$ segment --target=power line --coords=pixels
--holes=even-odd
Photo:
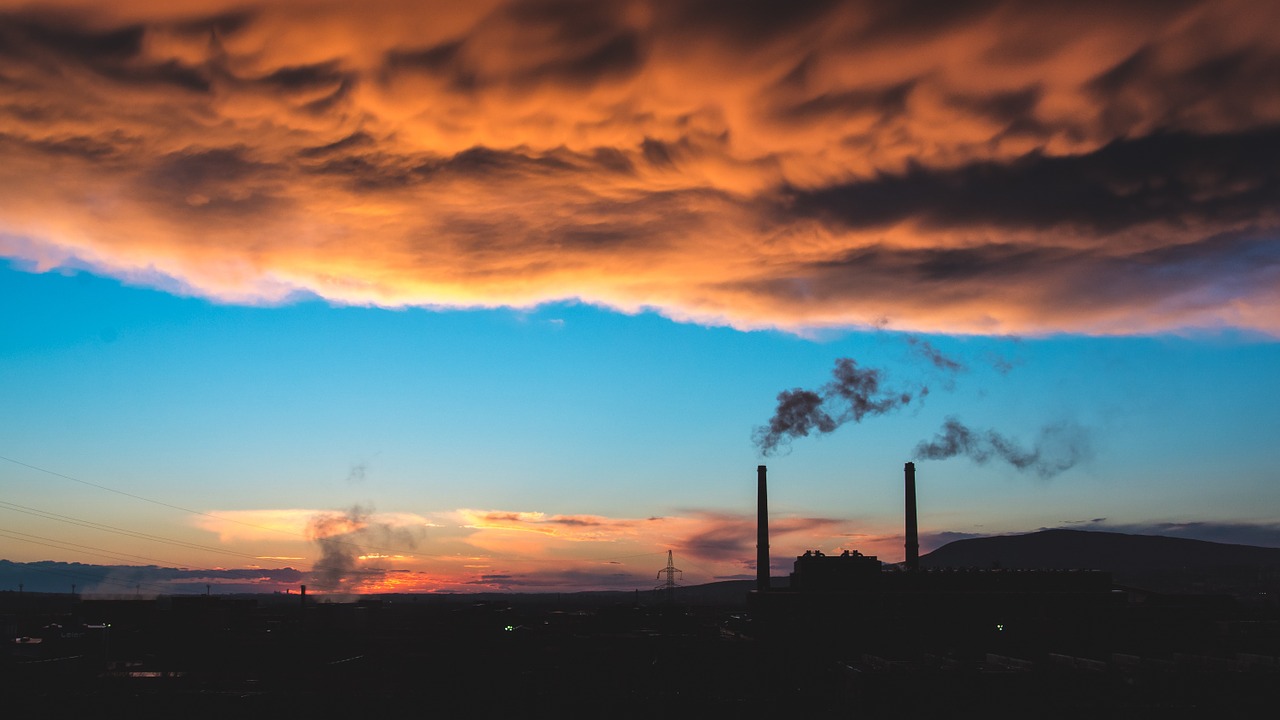
[[[119,528],[113,526],[63,515],[0,500],[0,509],[4,509],[60,522],[148,541],[172,545],[190,550],[199,550],[258,560],[257,556],[217,547],[207,546],[180,540]]]
[[[163,507],[247,527],[290,536],[311,542],[316,539],[304,534],[282,529],[245,522],[214,514],[187,508],[83,480],[71,476],[0,455],[0,459],[24,467],[87,486]],[[351,541],[333,538],[324,539],[364,552],[372,550],[399,554],[419,560],[417,555],[400,549],[361,544]],[[257,559],[257,556],[252,556],[195,545],[195,548],[229,553]]]
[[[665,554],[661,551],[654,551],[656,552],[641,553],[629,555],[608,557],[588,558],[582,559],[587,562],[617,561],[618,560],[639,558],[640,557],[646,557],[659,556]]]
[[[0,508],[105,532],[113,533],[146,541],[167,544],[187,549],[216,553],[260,561],[260,556],[134,531],[3,501],[0,501]],[[110,493],[173,510],[255,529],[302,539],[312,543],[317,539],[302,533],[246,522],[215,514],[192,509],[77,478],[69,475],[0,455],[0,459],[16,465]],[[419,555],[400,549],[363,544],[330,536],[324,540],[366,553],[373,551],[392,553],[417,560],[423,559]],[[612,557],[586,558],[585,562],[603,562],[663,555],[661,551]],[[553,561],[543,561],[533,558],[522,558],[526,562],[537,564],[549,564]],[[715,575],[703,569],[711,578]],[[153,559],[134,555],[142,559]]]
[[[262,556],[245,553],[218,547],[125,529],[105,524],[64,515],[4,501],[0,501],[0,509],[3,509],[96,530],[113,533],[133,538],[172,545],[192,550],[199,550],[250,559],[259,560]],[[334,539],[336,543],[348,546],[360,551],[379,550],[403,554],[416,559],[418,556],[393,549],[362,545],[353,542]]]
[[[220,516],[214,514],[183,507],[120,490],[103,485],[86,481],[61,473],[26,463],[1,455],[0,459],[11,463],[87,486],[156,505],[183,512],[198,515],[257,529],[296,536],[305,537],[297,533],[270,527],[258,525]]]
[[[706,575],[709,579],[714,581],[717,576],[712,572],[701,566],[688,560],[688,556],[682,557],[682,563],[689,565],[699,570]]]
[[[21,532],[5,528],[0,528],[0,535],[5,535],[13,539],[63,550],[71,550],[85,554],[117,560],[131,558],[173,565],[181,565],[170,561],[126,553],[119,553],[69,542]]]

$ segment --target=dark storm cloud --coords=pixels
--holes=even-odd
[[[852,112],[872,112],[883,117],[897,116],[905,112],[907,100],[914,82],[894,84],[890,87],[834,93],[826,93],[797,102],[793,105],[777,108],[776,115],[780,120],[797,122],[802,124],[816,117],[835,116]]]
[[[1171,65],[1166,51],[1149,44],[1093,80],[1088,86],[1104,109],[1101,120],[1120,134],[1149,120],[1151,108],[1163,110],[1162,125],[1174,127],[1196,126],[1208,120],[1218,123],[1248,123],[1267,112],[1258,105],[1271,102],[1267,93],[1258,91],[1255,79],[1280,73],[1280,58],[1272,52],[1258,52],[1258,48],[1231,48],[1211,53],[1188,64]]]
[[[454,91],[472,94],[496,85],[528,88],[545,84],[587,87],[636,72],[643,67],[643,40],[635,31],[627,27],[607,4],[587,1],[558,2],[515,2],[481,19],[466,38],[454,39],[420,48],[400,47],[387,52],[381,74],[384,82],[397,72],[423,72],[445,80]],[[494,42],[512,43],[510,62],[495,66],[488,58]]]
[[[94,30],[77,26],[70,18],[53,16],[41,17],[4,12],[0,17],[0,53],[14,57],[39,54],[58,55],[85,64],[128,60],[135,57],[141,52],[145,26],[138,24],[103,30]]]
[[[641,50],[638,38],[632,33],[621,33],[586,48],[571,56],[531,68],[521,76],[521,80],[550,81],[574,84],[585,84],[603,81],[614,75],[625,74],[636,71],[641,66]]]
[[[0,135],[0,147],[7,146],[19,152],[24,150],[48,156],[67,156],[93,162],[100,162],[119,157],[122,149],[115,143],[94,137],[80,136],[55,139],[41,139],[37,140],[18,138],[7,135]]]
[[[154,188],[183,194],[243,183],[260,176],[268,168],[249,159],[244,147],[200,151],[191,151],[172,154],[161,159],[146,179]]]
[[[363,132],[357,132],[341,139],[318,147],[308,148],[299,151],[299,156],[307,158],[321,158],[353,150],[358,150],[376,145],[374,138]]]
[[[223,216],[237,220],[279,212],[292,203],[279,183],[281,167],[251,159],[245,146],[206,150],[189,149],[159,158],[155,165],[137,180],[137,197],[149,199],[160,212],[170,213],[174,208],[181,208],[181,213],[207,217]]]
[[[317,64],[280,68],[256,81],[273,89],[284,92],[330,87],[341,84],[349,79],[349,74],[340,71],[339,63],[331,61]]]
[[[659,20],[669,31],[697,36],[710,34],[730,43],[746,47],[793,36],[797,33],[817,26],[839,6],[839,0],[800,0],[796,2],[780,3],[769,0],[704,0],[700,2],[682,2],[678,0],[663,0],[654,4],[659,12]]]
[[[1054,158],[1036,152],[1005,163],[979,162],[948,169],[910,168],[905,172],[811,191],[795,191],[789,198],[788,210],[803,215],[813,215],[852,227],[875,227],[911,219],[933,227],[1003,227],[1021,229],[1043,229],[1067,225],[1105,234],[1156,221],[1236,221],[1256,216],[1259,209],[1274,209],[1280,201],[1280,130],[1280,126],[1227,135],[1163,134],[1111,143],[1089,154]]]
[[[629,172],[632,167],[627,159],[607,149],[598,149],[590,153],[579,153],[563,150],[537,155],[514,151],[497,151],[482,147],[468,148],[450,157],[390,155],[377,150],[377,141],[365,133],[357,133],[324,146],[303,149],[298,154],[303,172],[326,176],[349,183],[351,187],[364,192],[376,192],[430,184],[443,190],[456,183],[512,184],[516,186],[551,178],[565,179],[575,177],[584,180],[604,173]]]
[[[188,66],[174,60],[152,61],[143,57],[146,26],[138,24],[118,28],[98,30],[84,26],[66,16],[48,15],[28,15],[0,12],[0,56],[15,64],[27,63],[67,65],[121,83],[143,85],[167,85],[191,91],[204,93],[210,90],[210,79],[201,68]]]
[[[1197,327],[1280,331],[1275,263],[1280,201],[1280,42],[1267,30],[1280,22],[1280,6],[1237,0],[1118,3],[1015,0],[744,2],[478,0],[421,4],[374,0],[354,6],[309,0],[157,4],[140,0],[0,0],[0,195],[0,234],[0,253],[45,267],[68,261],[230,302],[279,302],[306,293],[342,303],[443,307],[522,306],[572,298],[632,312],[650,308],[682,321],[791,329],[886,325],[903,331],[965,333],[1142,333]]]
[[[863,307],[898,307],[893,323],[911,324],[904,318],[923,313],[932,305],[934,316],[962,323],[968,309],[989,313],[1015,305],[1021,308],[1005,322],[1019,323],[1024,315],[1037,318],[1027,327],[1070,326],[1082,320],[1099,332],[1157,331],[1173,318],[1201,318],[1190,324],[1221,325],[1244,321],[1254,304],[1275,291],[1275,278],[1280,265],[1280,231],[1258,231],[1207,236],[1180,245],[1126,249],[1121,244],[1109,250],[1055,246],[1027,242],[988,244],[952,249],[901,249],[883,246],[858,250],[836,261],[796,269],[783,277],[748,284],[747,295],[766,296],[782,307],[803,309],[816,297],[833,304],[844,302]],[[1233,311],[1213,321],[1205,315],[1207,309],[1224,303],[1237,303]],[[1115,318],[1118,307],[1147,307],[1147,316]],[[992,320],[988,330],[998,331],[1006,325]],[[977,319],[973,329],[981,329],[986,323]],[[1001,289],[992,300],[991,288]]]

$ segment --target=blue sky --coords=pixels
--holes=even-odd
[[[900,556],[901,464],[952,415],[975,428],[993,428],[1029,447],[1043,425],[1069,420],[1086,429],[1092,450],[1079,464],[1049,479],[994,461],[980,466],[965,458],[919,462],[922,532],[987,534],[1091,522],[1096,529],[1193,522],[1275,528],[1280,495],[1272,462],[1273,432],[1280,422],[1276,343],[1229,333],[1183,337],[923,338],[966,369],[952,374],[932,366],[900,332],[827,332],[818,337],[681,324],[648,312],[630,316],[580,304],[556,304],[532,310],[445,311],[344,307],[310,299],[271,307],[229,305],[133,286],[79,271],[33,273],[10,264],[0,276],[0,387],[2,455],[89,482],[200,512],[365,508],[432,518],[463,508],[606,518],[643,518],[708,512],[750,517],[754,507],[754,465],[769,464],[775,516],[841,520],[837,538],[830,527],[791,538],[796,547],[870,547],[892,560]],[[779,390],[824,384],[838,356],[883,370],[891,387],[930,386],[925,401],[818,436],[799,438],[775,457],[761,457],[750,436],[771,417]],[[125,526],[205,543],[189,515],[7,463],[2,471],[10,503]],[[122,537],[94,538],[83,528],[7,513],[30,534],[113,547]],[[10,560],[76,559],[76,554],[6,539]],[[295,537],[282,557],[308,557],[315,550]],[[609,557],[613,543],[585,543],[581,554]],[[733,574],[705,559],[708,573]]]

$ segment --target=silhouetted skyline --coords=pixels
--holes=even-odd
[[[647,587],[670,549],[691,583],[754,577],[754,467],[769,463],[775,572],[804,549],[853,549],[901,560],[899,468],[917,462],[922,551],[956,538],[1086,525],[1280,546],[1280,493],[1272,435],[1280,423],[1280,219],[1280,91],[1275,87],[1280,6],[1232,0],[1157,3],[927,2],[700,3],[509,0],[337,3],[313,0],[182,3],[0,0],[0,553],[0,558],[245,572],[308,571],[313,589],[454,591]]]

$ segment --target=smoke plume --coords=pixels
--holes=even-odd
[[[956,417],[948,417],[940,430],[931,441],[922,441],[915,447],[914,454],[919,459],[938,460],[963,455],[978,464],[984,464],[994,458],[1005,461],[1020,471],[1032,471],[1044,478],[1052,477],[1067,470],[1092,454],[1091,440],[1087,430],[1075,423],[1061,422],[1043,427],[1032,449],[1025,449],[1018,443],[993,430],[976,431],[964,425]]]
[[[948,356],[927,340],[909,334],[905,339],[913,352],[926,360],[936,368],[949,373],[957,373],[966,369],[964,364]]]
[[[363,461],[352,465],[346,479],[347,482],[352,484],[365,482],[368,470],[368,464]]]
[[[382,569],[361,568],[358,563],[361,555],[372,549],[383,550],[391,546],[413,549],[417,543],[416,533],[412,529],[372,520],[372,510],[356,505],[341,513],[321,513],[312,517],[308,525],[308,535],[320,548],[322,557],[312,566],[311,581],[318,589],[331,592],[342,590],[356,591],[364,580],[384,574]]]
[[[882,375],[880,370],[872,368],[860,368],[852,358],[838,358],[835,363],[832,380],[817,391],[801,389],[785,390],[777,395],[778,406],[768,425],[755,428],[753,439],[762,455],[770,455],[796,438],[807,436],[812,432],[823,434],[832,432],[847,422],[860,422],[865,416],[882,414],[911,403],[913,393],[888,391],[881,387]],[[928,389],[922,386],[917,393],[920,397],[927,395]]]

